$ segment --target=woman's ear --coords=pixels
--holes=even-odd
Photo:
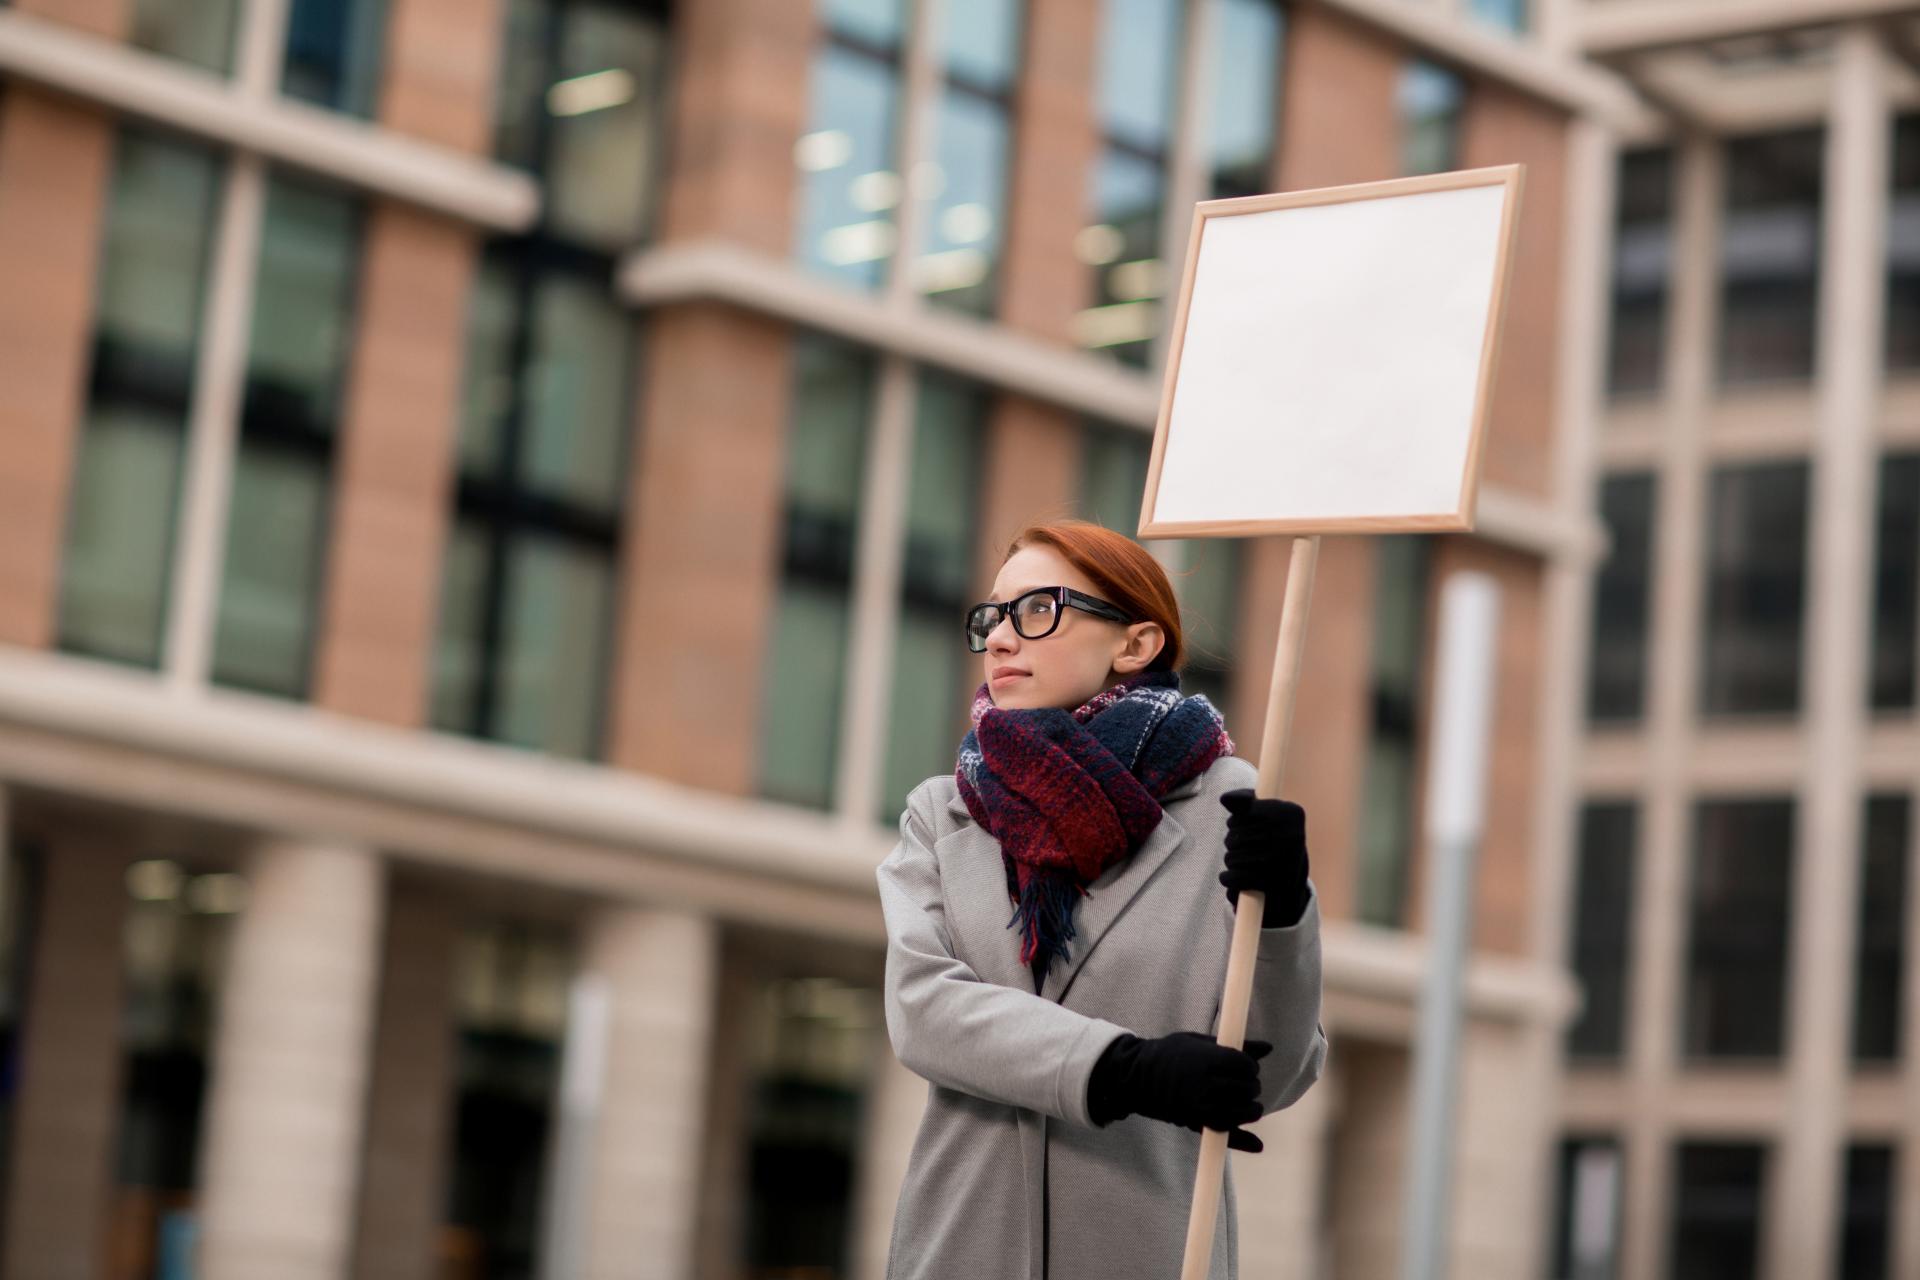
[[[1126,675],[1145,669],[1159,654],[1165,643],[1164,629],[1157,622],[1148,621],[1128,625],[1126,645],[1113,662],[1113,669]]]

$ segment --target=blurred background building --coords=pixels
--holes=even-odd
[[[1325,541],[1286,790],[1308,806],[1325,926],[1329,1074],[1239,1165],[1243,1275],[1356,1279],[1393,1273],[1423,889],[1419,824],[1436,592],[1456,569],[1491,571],[1504,590],[1493,797],[1477,896],[1452,1261],[1460,1277],[1920,1277],[1920,1125],[1910,805],[1919,766],[1920,428],[1904,373],[1920,360],[1920,86],[1909,4],[1855,0],[0,0],[0,1274],[27,1280],[877,1277],[924,1087],[892,1061],[878,1013],[881,931],[872,875],[909,787],[949,768],[977,671],[957,625],[1022,523],[1072,513],[1133,529],[1158,397],[1164,310],[1196,199],[1524,161],[1524,212],[1475,535]],[[1165,543],[1197,650],[1187,683],[1218,699],[1245,754],[1258,744],[1287,555],[1278,541]]]

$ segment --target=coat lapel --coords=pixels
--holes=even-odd
[[[1063,999],[1072,981],[1108,930],[1114,925],[1168,857],[1184,841],[1185,829],[1171,813],[1164,810],[1160,822],[1134,855],[1107,870],[1089,886],[1078,907],[1075,920],[1075,936],[1069,946],[1069,959],[1050,968],[1041,995],[1057,1002]]]

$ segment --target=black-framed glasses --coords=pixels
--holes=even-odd
[[[974,653],[986,652],[988,637],[1004,617],[1011,617],[1015,631],[1022,639],[1035,640],[1049,636],[1057,627],[1066,608],[1075,608],[1095,616],[1125,624],[1135,621],[1115,605],[1065,586],[1050,586],[1030,590],[1008,601],[998,602],[987,601],[972,606],[966,617],[965,630],[968,647]]]

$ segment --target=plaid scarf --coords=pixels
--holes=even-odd
[[[1103,691],[1076,709],[998,709],[983,683],[970,710],[973,727],[960,746],[956,774],[959,793],[975,821],[1000,842],[1015,910],[1008,926],[1020,928],[1022,962],[1044,973],[1056,959],[1065,960],[1075,931],[1073,913],[1088,884],[1139,847],[1157,826],[1163,813],[1159,798],[1235,750],[1219,713],[1203,695],[1181,696],[1177,672],[1150,670]]]

